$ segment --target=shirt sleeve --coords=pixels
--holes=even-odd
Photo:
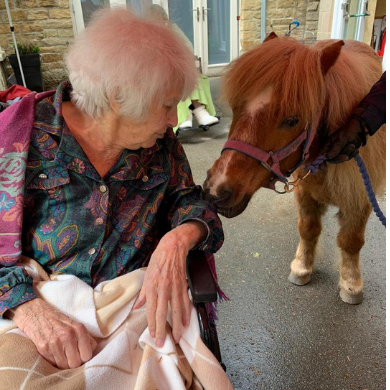
[[[182,145],[177,139],[172,130],[169,130],[167,136],[169,152],[168,152],[170,163],[170,179],[168,187],[168,195],[166,199],[168,211],[168,218],[171,229],[191,220],[196,220],[203,223],[207,227],[208,233],[207,238],[195,248],[210,253],[215,253],[222,245],[224,237],[221,221],[217,213],[216,208],[212,203],[204,199],[201,187],[194,183],[190,166]]]
[[[370,91],[366,96],[360,103],[357,109],[361,114],[355,114],[355,118],[359,120],[363,120],[366,125],[368,132],[371,136],[386,122],[386,72],[384,72],[382,76],[378,82],[374,84]]]
[[[1,319],[7,310],[15,307],[30,300],[39,297],[32,288],[33,280],[21,266],[3,266],[0,260],[1,267],[0,268],[0,317]]]

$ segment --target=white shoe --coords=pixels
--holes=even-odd
[[[204,126],[209,126],[213,124],[215,124],[219,122],[219,118],[210,115],[207,111],[203,105],[201,105],[193,110],[193,114],[194,114],[199,125]]]
[[[192,121],[193,123],[193,117],[192,113],[190,113],[186,120],[181,124],[180,124],[179,128],[181,129],[188,128],[192,128],[193,124]]]

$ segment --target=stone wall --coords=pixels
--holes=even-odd
[[[63,59],[63,55],[74,36],[73,26],[71,17],[69,0],[10,0],[8,1],[11,12],[11,16],[15,30],[16,39],[28,40],[35,44],[40,46],[43,77],[45,90],[53,89],[57,86],[59,82],[65,78],[67,74],[65,65]],[[14,53],[9,23],[4,1],[0,0],[0,46],[5,50],[7,55]],[[9,65],[7,68],[9,74],[13,72]]]
[[[317,35],[318,39],[330,39],[332,31],[332,24],[334,16],[334,6],[335,0],[322,0],[319,9],[319,17],[318,30]]]
[[[288,26],[294,20],[300,21],[300,26],[290,34],[295,38],[304,40],[306,43],[310,43],[317,38],[317,33],[319,13],[319,0],[267,0],[266,21],[266,35],[273,31],[278,35],[284,35],[288,30]],[[241,10],[240,37],[241,51],[245,52],[260,42],[261,36],[261,0],[241,0]]]

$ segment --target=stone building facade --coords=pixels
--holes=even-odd
[[[336,10],[335,5],[336,0],[266,0],[266,36],[272,31],[279,35],[284,35],[288,30],[288,25],[294,20],[300,21],[300,27],[293,31],[291,35],[307,44],[311,44],[316,40],[330,39],[332,36],[332,30],[337,23],[335,14]],[[240,38],[241,50],[243,52],[248,50],[261,41],[261,0],[241,0],[241,15]],[[374,20],[383,17],[386,13],[386,0],[370,0],[368,3],[368,13],[365,18],[363,38],[361,40],[365,43],[370,45],[372,39]],[[343,11],[339,11],[341,14],[336,17],[341,18]],[[349,36],[348,39],[354,39]]]
[[[8,0],[11,16],[15,30],[16,39],[30,42],[40,46],[40,48],[44,86],[46,90],[55,88],[61,80],[65,78],[67,74],[63,59],[65,53],[74,36],[74,31],[71,17],[69,0]],[[12,37],[10,32],[9,23],[4,1],[0,0],[0,45],[7,55],[14,53]],[[6,71],[9,75],[13,70],[6,64]]]
[[[74,30],[72,22],[69,0],[9,0],[9,5],[17,39],[26,39],[40,46],[41,50],[42,69],[45,89],[54,88],[60,81],[66,77],[66,69],[62,58],[74,36]],[[283,36],[288,29],[288,25],[294,20],[298,20],[302,24],[299,28],[292,32],[292,36],[305,38],[310,41],[314,37],[315,39],[318,26],[319,8],[319,0],[267,0],[267,12],[266,31],[267,35],[272,31]],[[242,53],[260,42],[261,16],[261,0],[241,0],[240,44]],[[0,0],[0,45],[8,55],[14,53],[4,1]],[[8,74],[12,72],[11,68],[7,66]],[[305,36],[301,35],[305,32]]]
[[[266,35],[273,31],[278,35],[283,35],[288,31],[288,27],[291,22],[295,20],[300,21],[300,26],[296,30],[292,31],[291,36],[309,43],[317,39],[317,32],[319,16],[319,5],[320,1],[316,0],[266,0]],[[261,36],[261,0],[241,0],[241,13],[240,38],[241,50],[245,52],[260,42]]]
[[[70,0],[8,0],[17,40],[27,40],[40,46],[44,86],[46,90],[54,88],[67,76],[66,68],[64,62],[64,54],[74,38],[74,28],[71,15]],[[273,31],[279,35],[284,35],[288,30],[289,24],[296,19],[301,25],[290,35],[309,44],[317,40],[330,38],[332,27],[335,0],[266,0],[266,35]],[[240,45],[241,53],[250,49],[261,42],[261,0],[241,0],[240,19]],[[0,45],[7,55],[14,53],[11,34],[4,0],[0,0]],[[371,16],[367,18],[363,42],[370,43],[373,21],[376,14],[381,13],[380,18],[386,11],[385,0],[370,0],[369,9]],[[13,73],[7,61],[4,61],[6,74]],[[0,65],[0,79],[2,69]]]

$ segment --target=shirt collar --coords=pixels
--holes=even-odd
[[[100,181],[101,177],[89,161],[83,150],[68,128],[62,116],[62,102],[71,100],[72,85],[67,80],[60,84],[55,93],[50,99],[52,110],[51,121],[47,122],[36,123],[36,127],[40,128],[45,131],[60,136],[61,140],[55,158],[57,163],[71,170]],[[115,180],[132,180],[141,178],[147,174],[147,170],[151,168],[150,164],[156,161],[153,156],[162,146],[164,140],[157,140],[156,144],[150,148],[141,148],[137,150],[124,150],[120,158],[117,162],[110,170],[107,175]],[[154,168],[161,170],[160,164]]]

